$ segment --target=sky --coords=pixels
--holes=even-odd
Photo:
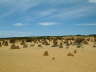
[[[96,34],[96,0],[0,0],[0,37],[15,37],[32,36],[54,36],[67,35],[86,34]]]

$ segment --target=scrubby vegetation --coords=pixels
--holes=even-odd
[[[31,47],[37,46],[42,48],[44,46],[49,46],[55,48],[55,47],[60,48],[70,48],[70,46],[76,46],[78,48],[82,48],[84,44],[85,45],[88,45],[91,41],[93,43],[93,47],[96,47],[96,35],[86,35],[88,36],[81,35],[78,35],[74,36],[48,36],[34,37],[25,37],[11,38],[0,39],[0,47],[5,47],[3,46],[7,47],[5,46],[10,46],[11,43],[11,47],[12,49],[17,48],[19,49],[19,47],[26,48]],[[18,43],[18,46],[20,47],[13,46],[17,43]]]

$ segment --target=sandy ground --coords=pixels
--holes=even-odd
[[[96,72],[96,48],[78,48],[77,50],[77,54],[74,55],[76,56],[67,56],[67,53],[71,51],[71,52],[75,49],[71,48],[70,49],[60,48],[45,48],[47,47],[40,48],[36,47],[38,48],[28,48],[16,49],[18,50],[14,49],[13,50],[5,47],[4,48],[0,48],[0,72]],[[44,51],[45,51],[48,50],[49,54],[49,56],[43,56]],[[52,60],[52,57],[55,57],[55,60]]]

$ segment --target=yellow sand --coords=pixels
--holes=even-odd
[[[14,49],[13,50],[6,47],[0,48],[0,72],[96,72],[96,49],[94,48],[87,47],[83,48],[79,48],[75,50],[77,50],[77,54],[73,54],[76,56],[71,57],[73,56],[67,56],[68,51],[69,52],[73,52],[74,48],[74,47],[69,49],[63,48],[47,48],[46,46],[42,48],[35,47],[31,48],[26,48],[16,49],[18,50]],[[45,51],[48,50],[49,54],[49,56],[43,56],[44,51]],[[55,57],[55,60],[52,60],[52,57]]]

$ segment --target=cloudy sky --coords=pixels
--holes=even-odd
[[[66,35],[83,34],[96,34],[96,0],[0,0],[0,37],[9,37],[26,36],[36,36],[53,35]]]

